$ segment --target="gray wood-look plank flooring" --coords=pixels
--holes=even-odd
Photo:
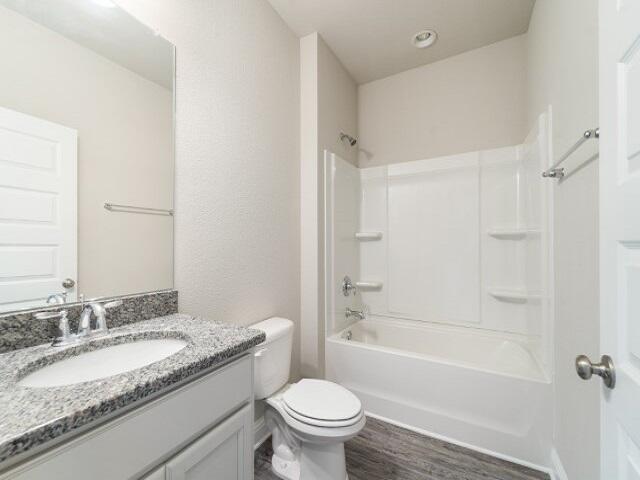
[[[368,417],[366,426],[358,436],[347,442],[345,446],[348,474],[350,480],[549,480],[549,476],[545,473],[522,466],[420,434]],[[272,452],[269,439],[255,453],[255,480],[277,480],[278,478],[271,470],[270,460]]]

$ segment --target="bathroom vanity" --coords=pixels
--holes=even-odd
[[[253,479],[253,347],[265,339],[262,332],[241,327],[221,324],[186,315],[174,314],[113,329],[104,337],[71,347],[36,346],[2,354],[0,365],[0,426],[0,479],[150,479],[195,479],[213,471],[218,479]],[[59,365],[61,370],[82,355],[87,356],[139,342],[151,342],[164,340],[185,342],[179,351],[143,367],[90,381],[52,386],[26,386],[24,381],[36,372]],[[45,380],[55,383],[74,382],[73,374],[67,378],[46,374]]]

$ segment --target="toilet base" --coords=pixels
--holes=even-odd
[[[300,464],[299,460],[288,461],[278,457],[275,453],[272,458],[272,470],[275,475],[279,478],[285,480],[301,480],[300,471]],[[347,475],[345,473],[345,480],[349,480]]]
[[[283,431],[276,427],[272,433],[273,456],[271,462],[273,472],[280,478],[284,480],[303,480],[307,479],[322,480],[348,480],[343,442],[334,443],[314,444],[296,441],[292,442],[287,442]]]
[[[279,457],[274,453],[272,457],[272,470],[275,475],[279,478],[286,480],[300,480],[300,465],[298,460],[286,460]]]

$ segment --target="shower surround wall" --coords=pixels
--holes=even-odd
[[[363,289],[360,294],[368,313],[378,316],[457,325],[522,335],[531,346],[544,370],[549,366],[549,351],[542,337],[547,332],[550,292],[548,285],[548,221],[540,174],[540,145],[545,143],[544,134],[538,135],[536,130],[529,141],[522,145],[363,169],[350,168],[343,162],[337,162],[335,225],[340,225],[339,240],[345,246],[334,251],[336,265],[344,265],[343,252],[355,249],[360,271],[337,272],[338,276],[348,272],[356,281],[379,283],[381,288]],[[380,240],[356,241],[351,223],[351,237],[344,226],[345,202],[337,200],[347,195],[347,179],[360,174],[360,199],[359,232],[382,232]]]
[[[551,392],[552,290],[549,203],[549,185],[539,174],[549,164],[548,115],[544,115],[522,145],[360,169],[326,152],[326,220],[327,323],[326,376],[352,389],[362,398],[367,412],[520,462],[548,467],[551,448],[551,422],[547,414]],[[344,297],[340,289],[344,274],[360,284],[357,295]],[[362,308],[368,313],[365,321],[345,318],[344,307]],[[395,378],[398,370],[406,371],[416,379],[412,386]]]

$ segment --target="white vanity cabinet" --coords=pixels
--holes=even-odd
[[[31,458],[26,462],[0,475],[0,480],[125,480],[133,479],[158,480],[253,480],[253,361],[251,355],[245,355],[237,360],[182,386],[46,452]]]
[[[165,476],[166,480],[210,480],[214,479],[237,480],[252,478],[252,474],[246,470],[253,470],[253,461],[247,463],[246,451],[248,438],[252,428],[252,417],[250,407],[246,407],[206,434],[172,459],[165,466]]]
[[[247,443],[252,427],[251,407],[247,406],[191,444],[165,464],[143,478],[143,480],[211,480],[215,479],[234,480],[252,479],[253,464],[251,455],[247,456]]]

